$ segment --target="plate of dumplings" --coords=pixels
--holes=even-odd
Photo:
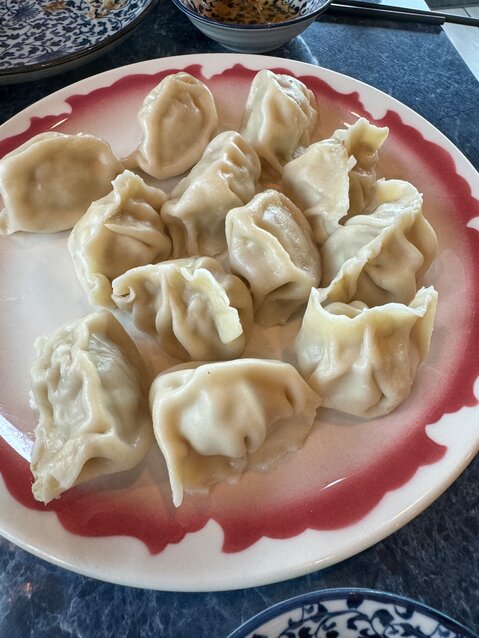
[[[256,586],[298,576],[338,562],[379,541],[419,514],[455,480],[479,449],[479,408],[475,388],[479,367],[474,319],[479,309],[479,175],[459,150],[425,119],[391,97],[350,77],[300,62],[250,55],[208,54],[145,61],[88,78],[39,101],[0,126],[1,359],[6,362],[0,396],[0,534],[32,552],[69,569],[110,582],[161,590],[206,591]]]

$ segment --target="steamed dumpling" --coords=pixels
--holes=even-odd
[[[321,292],[316,289],[312,290],[301,328],[295,342],[295,349],[301,374],[323,399],[323,406],[361,417],[370,418],[388,414],[408,397],[419,364],[425,359],[429,348],[437,301],[437,292],[432,287],[418,291],[409,306],[396,303],[370,308],[359,302],[348,304],[337,302],[322,306]]]
[[[136,327],[145,332],[158,335],[163,349],[170,354],[182,360],[219,360],[239,357],[244,350],[253,322],[253,310],[251,296],[246,286],[238,277],[226,273],[217,260],[207,257],[199,257],[174,260],[132,269],[113,281],[113,300],[120,309],[132,314]]]
[[[287,163],[283,170],[282,183],[284,192],[299,206],[312,226],[315,240],[322,245],[326,240],[339,226],[340,219],[360,213],[372,200],[376,183],[376,167],[379,149],[388,136],[388,129],[374,126],[363,117],[347,128],[335,131],[332,137],[310,145],[303,154]]]
[[[122,165],[114,156],[108,143],[92,135],[83,134],[69,135],[56,132],[48,132],[36,136],[0,160],[0,194],[5,207],[0,213],[0,233],[9,234],[20,231],[47,233],[70,229],[86,211],[92,202],[106,195],[111,190],[111,181],[124,170]]]
[[[126,161],[128,168],[139,167],[150,175],[160,179],[164,179],[179,175],[191,168],[200,158],[210,140],[216,133],[218,125],[218,116],[213,96],[205,84],[186,72],[180,72],[166,77],[146,96],[138,116],[143,136],[139,147]]]
[[[161,213],[173,241],[173,257],[204,255],[217,257],[226,251],[225,218],[230,209],[247,203],[255,194],[261,169],[259,159],[250,144],[238,132],[228,131],[216,136],[206,149],[199,163],[194,166],[189,175],[181,180],[171,193],[171,199],[164,204]]]
[[[39,337],[35,343],[36,357],[31,369],[31,384],[33,397],[39,412],[39,421],[35,431],[35,441],[32,454],[31,468],[35,479],[32,489],[37,500],[47,503],[73,486],[99,476],[129,469],[140,463],[153,441],[151,418],[148,403],[149,380],[135,345],[118,321],[109,312],[100,311],[63,326],[50,337]]]
[[[257,195],[245,206],[231,210],[226,217],[226,231],[230,266],[232,271],[245,279],[249,284],[254,304],[256,322],[265,326],[285,323],[297,309],[306,303],[311,287],[318,285],[321,275],[320,255],[312,240],[311,228],[301,211],[284,195],[271,189]]]
[[[239,359],[227,362],[179,366],[157,377],[150,390],[150,401],[156,440],[166,459],[174,505],[181,506],[184,492],[205,490],[217,483],[237,480],[244,471],[250,468],[266,469],[288,453],[299,449],[310,431],[321,399],[309,387],[292,365],[278,361],[253,359]]]
[[[171,250],[171,241],[166,232],[160,214],[160,209],[167,197],[161,189],[148,186],[140,177],[126,170],[114,180],[110,194],[92,204],[87,212],[74,227],[68,240],[68,246],[77,276],[88,297],[90,303],[106,307],[114,307],[111,297],[111,281],[131,268],[168,258]]]
[[[319,244],[323,244],[328,237],[339,227],[339,221],[348,214],[349,206],[349,174],[356,161],[354,157],[350,155],[343,144],[337,139],[327,139],[310,145],[303,154],[287,163],[284,168],[282,179],[282,185],[285,193],[302,211],[312,227],[314,240]]]
[[[371,306],[392,302],[409,303],[416,293],[418,281],[434,259],[437,249],[437,240],[435,232],[422,213],[422,195],[410,183],[399,180],[389,180],[377,182],[375,199],[377,206],[371,214],[354,216],[329,237],[321,250],[323,270],[322,287],[327,289],[326,294],[328,301],[344,301],[359,300]]]
[[[242,122],[241,132],[255,150],[262,161],[267,171],[272,169],[281,174],[284,165],[294,157],[302,153],[309,144],[315,130],[317,117],[316,102],[314,95],[301,81],[288,75],[276,74],[269,70],[261,70],[254,78],[248,95]]]
[[[356,161],[349,174],[349,216],[355,215],[360,213],[370,204],[374,197],[376,182],[376,168],[378,160],[378,152],[388,136],[389,131],[388,127],[377,127],[364,118],[359,118],[353,125],[349,125],[344,129],[339,129],[333,133],[333,137],[341,142],[350,156],[354,156]]]

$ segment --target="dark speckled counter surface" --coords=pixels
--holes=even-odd
[[[354,557],[328,569],[282,583],[239,591],[201,594],[171,593],[133,589],[104,583],[72,573],[47,563],[0,539],[0,638],[96,638],[177,637],[225,637],[242,622],[274,603],[298,594],[323,588],[359,586],[394,592],[422,601],[446,613],[479,633],[479,458],[476,458],[460,477],[432,506],[410,523],[383,541]],[[462,60],[440,27],[325,17],[312,25],[302,36],[270,54],[323,66],[357,78],[399,99],[430,121],[455,143],[475,166],[479,169],[479,84]],[[68,73],[27,83],[0,87],[0,123],[49,93],[93,74],[144,59],[174,55],[225,51],[200,33],[168,2],[162,1],[154,12],[129,39],[93,62]]]

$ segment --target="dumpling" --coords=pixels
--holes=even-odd
[[[354,156],[356,162],[350,171],[349,176],[349,216],[356,215],[363,211],[373,200],[376,182],[376,167],[378,160],[378,152],[388,136],[390,130],[386,127],[377,127],[364,118],[359,118],[353,125],[349,125],[346,129],[339,129],[333,133],[333,138],[341,141],[350,156]]]
[[[321,267],[319,253],[312,239],[311,228],[301,211],[284,195],[271,189],[257,195],[247,205],[230,210],[226,218],[226,231],[229,259],[231,270],[245,279],[249,284],[253,299],[256,321],[261,325],[266,326],[285,323],[297,309],[306,303],[312,286],[318,286],[321,276]]]
[[[378,150],[387,138],[389,129],[376,127],[363,118],[347,128],[335,131],[332,137],[310,145],[303,154],[287,163],[284,168],[282,179],[283,190],[303,212],[312,226],[315,240],[321,245],[339,227],[339,223],[344,217],[359,214],[372,200],[376,183],[376,166],[378,158]]]
[[[56,132],[48,132],[36,136],[0,160],[0,192],[5,208],[0,211],[0,233],[9,234],[19,231],[49,233],[70,229],[86,211],[93,201],[106,195],[111,190],[111,181],[124,170],[123,166],[114,156],[108,143],[92,135],[83,134],[69,135]]]
[[[131,313],[137,329],[159,336],[162,349],[181,360],[219,360],[239,357],[244,350],[253,322],[253,310],[251,296],[246,286],[238,277],[226,273],[218,261],[208,257],[199,257],[168,261],[158,264],[139,267],[128,271],[113,281],[113,300],[121,310]]]
[[[147,95],[139,112],[138,118],[142,131],[142,140],[138,148],[125,161],[127,168],[134,168],[138,166],[148,174],[159,179],[164,179],[179,175],[191,168],[200,158],[209,141],[216,133],[218,125],[218,116],[213,96],[205,84],[186,72],[180,72],[166,77]]]
[[[140,462],[150,447],[153,440],[151,417],[148,402],[149,379],[134,343],[114,316],[106,311],[100,311],[63,326],[50,337],[39,337],[35,343],[36,357],[31,369],[31,382],[32,394],[39,413],[39,421],[35,431],[35,441],[32,454],[31,467],[35,481],[32,488],[34,497],[45,504],[73,486],[99,476],[130,469]]]
[[[410,183],[399,180],[381,181],[377,183],[375,199],[377,206],[371,214],[354,216],[329,237],[321,250],[323,273],[321,286],[327,289],[327,300],[332,301],[342,301],[359,300],[371,306],[392,302],[409,303],[416,293],[418,280],[430,265],[437,251],[437,240],[435,232],[422,213],[422,195]]]
[[[348,304],[338,302],[323,306],[320,291],[313,289],[295,345],[300,372],[314,390],[323,397],[323,406],[361,417],[370,418],[388,414],[408,397],[419,364],[424,360],[428,352],[437,302],[437,292],[431,287],[419,290],[409,306],[396,303],[370,308],[359,302]]]
[[[77,222],[68,239],[68,247],[78,279],[87,293],[90,303],[106,307],[114,307],[111,297],[111,281],[131,268],[168,258],[171,251],[171,241],[165,230],[160,214],[161,207],[167,197],[161,189],[148,186],[140,177],[129,171],[125,171],[112,182],[113,189],[108,195],[92,204],[85,215]]]
[[[156,439],[166,459],[174,505],[181,506],[184,492],[205,490],[217,483],[237,480],[244,471],[250,468],[266,469],[288,453],[299,449],[310,432],[320,400],[292,365],[278,361],[255,359],[238,359],[227,362],[178,366],[157,377],[150,390],[150,402]]]
[[[228,131],[216,136],[206,149],[199,163],[195,165],[187,177],[183,178],[172,191],[170,200],[163,205],[161,213],[173,241],[173,257],[202,255],[217,257],[226,251],[225,218],[230,209],[247,203],[255,195],[261,170],[259,159],[250,144],[238,132]]]
[[[339,221],[348,214],[349,206],[349,174],[356,161],[347,151],[344,145],[337,139],[327,139],[310,145],[304,153],[286,164],[282,176],[282,185],[285,193],[302,211],[308,220],[313,230],[313,236],[316,242],[321,245],[339,226]]]
[[[316,126],[317,114],[315,96],[300,80],[288,75],[276,74],[269,70],[261,70],[253,79],[245,107],[240,131],[257,152],[266,169],[281,174],[284,164],[303,152],[310,142]]]

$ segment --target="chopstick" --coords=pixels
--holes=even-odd
[[[462,16],[445,14],[438,12],[394,6],[371,2],[364,0],[334,0],[325,11],[332,15],[341,15],[354,16],[368,18],[378,18],[388,20],[410,21],[418,23],[432,24],[436,24],[440,25],[446,22],[479,27],[479,19],[467,16]]]

